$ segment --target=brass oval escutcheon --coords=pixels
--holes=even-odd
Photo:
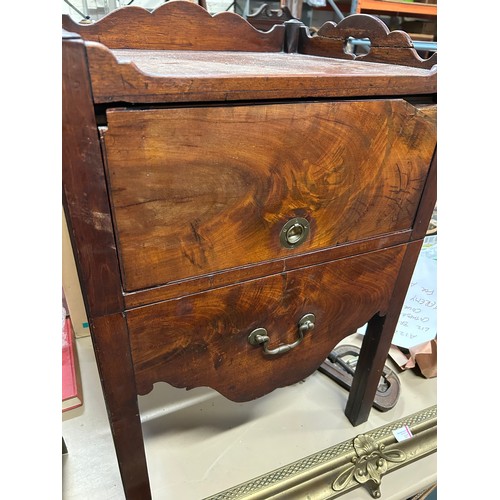
[[[284,225],[280,233],[280,242],[283,247],[288,248],[295,248],[303,243],[307,238],[309,234],[310,225],[306,218],[297,217],[290,220]]]

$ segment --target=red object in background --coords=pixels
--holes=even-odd
[[[81,395],[81,387],[79,374],[79,370],[74,342],[74,336],[70,318],[66,317],[63,321],[62,326],[62,411],[64,412],[81,406],[83,402]]]

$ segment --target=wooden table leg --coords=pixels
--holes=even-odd
[[[384,316],[376,315],[368,322],[368,326],[363,341],[353,380],[345,410],[346,415],[353,426],[357,426],[367,421],[375,396],[380,377],[384,367],[406,295],[423,240],[418,240],[408,244],[394,289],[388,310]]]
[[[102,181],[104,171],[94,114],[84,45],[82,40],[69,32],[63,39],[63,186],[65,210],[71,215],[70,233],[78,249],[79,276],[84,293],[94,349],[123,486],[127,500],[150,500],[151,496],[135,381],[126,321],[122,314],[123,304],[115,242],[110,227],[111,214],[105,185]]]
[[[151,496],[143,437],[138,404],[126,322],[121,313],[97,318],[92,325],[92,337],[110,425],[123,486],[127,500],[150,500]]]

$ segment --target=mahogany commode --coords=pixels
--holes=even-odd
[[[172,0],[152,12],[134,6],[120,9],[91,25],[80,25],[63,16],[63,198],[125,494],[130,500],[151,498],[137,397],[152,390],[154,382],[165,381],[176,387],[209,386],[233,401],[247,401],[301,380],[315,371],[339,341],[369,322],[345,412],[353,426],[367,420],[397,321],[436,199],[436,60],[421,60],[404,32],[389,32],[382,22],[368,15],[350,16],[337,25],[327,22],[314,37],[295,19],[262,33],[234,13],[212,15],[194,3]],[[371,39],[370,54],[358,58],[343,51],[348,37]]]

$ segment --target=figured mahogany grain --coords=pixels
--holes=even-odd
[[[138,393],[143,395],[152,389],[152,384],[158,381],[165,381],[177,387],[211,386],[232,401],[246,401],[263,395],[276,388],[295,383],[312,373],[323,361],[338,342],[364,324],[378,311],[386,309],[405,249],[405,244],[397,247],[277,275],[132,310],[126,313]],[[263,354],[262,347],[250,345],[247,338],[252,330],[259,327],[266,328],[271,339],[269,349],[294,342],[297,337],[297,322],[306,313],[316,314],[316,326],[294,350],[282,355],[269,357]]]
[[[108,166],[109,182],[125,290],[135,290],[200,275],[274,259],[279,259],[411,228],[435,145],[435,124],[411,105],[401,100],[304,103],[274,105],[146,110],[112,110],[108,112],[108,128],[104,135]],[[278,239],[283,225],[293,217],[304,217],[310,222],[311,232],[305,243],[294,249],[284,248]]]
[[[342,244],[332,248],[325,249],[281,259],[256,263],[251,265],[208,274],[189,279],[176,281],[165,285],[137,291],[124,293],[125,308],[128,309],[144,305],[193,294],[208,290],[263,277],[273,274],[297,269],[327,262],[333,260],[391,247],[409,241],[412,234],[412,230],[407,230],[380,237],[371,238],[354,243]]]

